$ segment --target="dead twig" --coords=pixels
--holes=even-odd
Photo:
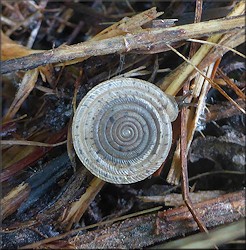
[[[157,45],[177,42],[192,38],[214,34],[223,33],[243,29],[245,26],[245,20],[244,15],[231,17],[191,24],[168,28],[160,29],[148,29],[146,30],[119,36],[98,41],[90,41],[69,46],[63,46],[59,48],[49,50],[45,52],[35,54],[2,62],[1,73],[3,74],[21,70],[33,69],[39,66],[54,63],[59,63],[73,60],[77,58],[104,55],[114,53],[121,53],[139,50],[145,50],[149,53],[151,50],[152,46]],[[162,51],[168,50],[170,49],[165,46]]]
[[[92,231],[79,235],[79,232],[84,232],[88,227],[78,229],[50,238],[28,245],[22,247],[22,249],[27,249],[40,247],[44,247],[48,243],[68,237],[73,234],[78,234],[68,239],[67,239],[69,243],[74,244],[76,248],[81,249],[113,248],[118,249],[124,248],[131,249],[144,247],[159,243],[175,237],[182,236],[189,233],[197,231],[197,226],[187,207],[187,206],[148,215],[140,216],[119,222],[105,228]],[[194,207],[200,215],[208,228],[213,227],[238,220],[245,216],[245,191],[240,191],[238,192],[231,193],[200,203],[194,204]],[[102,225],[104,225],[108,222],[103,222]],[[93,226],[99,226],[98,223]],[[90,228],[94,228],[91,224]]]
[[[23,140],[0,140],[0,143],[3,145],[15,145],[30,146],[47,147],[54,147],[62,145],[66,143],[68,141],[63,141],[58,143],[52,144],[39,142]]]
[[[138,199],[142,200],[144,202],[152,202],[163,203],[167,206],[173,206],[177,207],[185,204],[181,194],[177,193],[172,193],[170,194],[161,195],[149,196],[138,196]],[[204,201],[210,199],[215,198],[225,193],[226,192],[224,192],[220,190],[214,190],[212,191],[206,191],[190,192],[190,194],[189,194],[194,204],[195,203],[196,203]]]

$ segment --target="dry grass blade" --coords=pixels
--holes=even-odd
[[[9,123],[10,123],[14,122],[19,121],[27,117],[27,114],[25,114],[17,118],[3,122],[2,124],[3,126]]]
[[[1,60],[3,61],[21,57],[29,55],[33,53],[36,53],[43,52],[43,50],[32,50],[26,47],[19,44],[12,40],[6,35],[1,31]]]
[[[189,149],[195,130],[199,120],[200,116],[204,109],[206,95],[208,91],[209,87],[208,83],[209,83],[215,88],[223,95],[232,103],[236,106],[235,107],[245,114],[245,110],[228,95],[220,86],[208,77],[199,69],[191,62],[193,61],[186,58],[180,53],[170,45],[166,45],[172,50],[182,58],[188,63],[190,63],[190,66],[194,67],[206,81],[202,84],[202,91],[198,100],[198,107],[194,116],[190,111],[189,116],[189,120],[188,118],[189,123],[187,126],[188,133],[187,138],[187,149]],[[176,184],[179,182],[180,176],[180,151],[180,147],[179,142],[173,159],[171,168],[168,175],[167,180],[170,183]],[[213,63],[207,70],[206,74],[211,75],[213,70]],[[170,89],[172,90],[175,89],[175,84],[173,84]],[[168,92],[168,89],[165,91]]]
[[[191,236],[172,242],[156,246],[153,248],[146,248],[149,249],[208,249],[212,249],[214,245],[217,245],[224,244],[231,241],[239,238],[245,236],[245,222],[243,218],[239,221],[225,226],[223,226],[217,229],[211,230],[209,234],[200,233],[195,235]]]
[[[91,181],[91,182],[85,193],[81,196],[79,200],[72,203],[70,207],[65,212],[59,220],[60,220],[62,225],[60,225],[66,229],[66,230],[70,230],[72,226],[74,223],[78,223],[81,218],[91,202],[95,197],[97,194],[101,189],[105,183],[104,181],[96,177]]]
[[[20,85],[19,89],[16,94],[15,98],[10,107],[7,113],[4,118],[4,122],[8,121],[8,120],[13,118],[20,107],[25,100],[33,89],[37,80],[38,76],[38,69],[32,69],[34,70],[27,71],[24,76]]]
[[[206,41],[207,43],[201,46],[198,51],[194,54],[190,60],[186,59],[183,55],[169,45],[168,46],[176,53],[185,60],[185,62],[172,71],[168,76],[164,78],[163,82],[160,86],[160,88],[169,94],[176,95],[185,83],[190,80],[199,72],[200,76],[195,80],[195,88],[193,85],[193,94],[194,98],[193,103],[197,103],[197,97],[198,99],[198,105],[197,109],[192,108],[189,112],[187,123],[187,150],[189,150],[200,116],[204,111],[206,96],[210,87],[209,83],[216,88],[242,112],[246,111],[232,99],[228,96],[226,92],[220,88],[220,86],[210,79],[214,70],[214,58],[209,58],[209,54],[216,55],[216,50],[218,50],[219,59],[227,51],[230,46],[236,47],[238,45],[244,42],[244,34],[239,32],[235,35],[233,32],[232,34],[216,35],[212,36]],[[178,143],[173,159],[171,168],[167,177],[168,183],[178,184],[180,177],[180,143]],[[240,15],[245,12],[245,3],[240,2],[228,16]],[[223,46],[214,46],[214,44],[218,44]],[[207,63],[202,64],[203,60]],[[204,76],[204,80],[200,78]],[[209,67],[205,69],[208,65]],[[230,42],[233,41],[233,44]],[[227,47],[225,43],[227,43]]]
[[[68,141],[65,141],[53,144],[39,142],[24,140],[2,140],[0,141],[1,145],[14,145],[31,146],[48,147],[54,147],[62,145],[63,145]]]
[[[217,50],[219,58],[228,51],[228,50],[223,47],[222,48],[213,46],[208,44],[203,44],[199,49],[189,61],[189,63],[185,62],[179,66],[168,75],[164,78],[160,88],[168,94],[172,95],[176,95],[183,85],[186,80],[192,79],[197,72],[194,69],[193,65],[197,66],[201,70],[209,65],[214,62],[213,58],[209,58],[209,54],[212,54],[214,58]],[[217,44],[221,44],[227,47],[235,47],[245,42],[245,34],[238,31],[234,33],[234,32],[227,34],[220,34],[214,35],[207,39],[208,43]],[[232,12],[228,16],[228,18],[233,18],[233,16],[242,15],[245,11],[245,2],[240,2],[235,7]],[[202,64],[203,60],[204,62],[207,56],[206,65]],[[238,27],[237,25],[234,27]]]
[[[166,45],[172,50],[182,58],[196,69],[200,74],[201,75],[215,88],[224,96],[232,103],[242,112],[243,112],[245,115],[246,111],[237,104],[223,89],[216,83],[209,78],[191,62],[191,61],[184,57],[184,56],[171,46],[170,45]]]
[[[187,41],[199,43],[212,45],[216,47],[221,47],[227,49],[229,51],[231,51],[236,54],[243,58],[246,58],[246,56],[243,54],[234,49],[224,45],[213,43],[214,42],[205,41],[197,39],[187,39]]]

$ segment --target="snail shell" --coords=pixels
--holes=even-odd
[[[178,112],[178,106],[173,97],[167,95],[156,86],[151,83],[142,80],[130,78],[115,78],[102,83],[90,90],[80,103],[74,115],[72,127],[72,135],[75,150],[80,160],[89,171],[99,178],[107,182],[121,184],[127,184],[137,182],[146,178],[154,173],[165,160],[170,150],[172,139],[172,131],[171,122],[177,118]]]

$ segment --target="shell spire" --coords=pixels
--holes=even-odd
[[[172,139],[172,132],[171,121],[175,120],[178,114],[178,108],[177,104],[174,100],[153,84],[146,81],[132,78],[115,78],[102,83],[90,90],[80,103],[73,118],[72,133],[73,141],[75,150],[80,160],[89,171],[99,178],[111,183],[126,184],[137,182],[142,180],[153,174],[165,160],[170,150]]]

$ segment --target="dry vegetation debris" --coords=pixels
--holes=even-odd
[[[180,151],[184,150],[180,144],[180,125],[187,135],[188,169],[194,208],[209,229],[242,219],[245,215],[244,179],[245,155],[245,61],[245,1],[143,1],[60,1],[42,0],[14,1],[2,0],[1,61],[2,85],[2,171],[0,175],[3,197],[1,201],[3,225],[1,231],[3,248],[136,248],[147,247],[197,231],[197,226],[186,207],[176,201],[181,199],[180,180]],[[181,123],[180,116],[173,125],[174,134],[172,149],[166,162],[153,177],[132,185],[112,185],[92,176],[77,160],[72,146],[71,131],[72,118],[78,103],[88,91],[102,81],[119,75],[137,77],[154,83],[167,93],[174,96],[190,93],[185,100],[190,105],[182,104],[186,120]],[[202,245],[202,239],[211,236],[203,235],[179,244],[190,247],[210,247],[242,237],[245,232],[240,222],[215,232],[215,236]],[[193,241],[199,245],[190,245]],[[224,238],[227,233],[230,237]]]

